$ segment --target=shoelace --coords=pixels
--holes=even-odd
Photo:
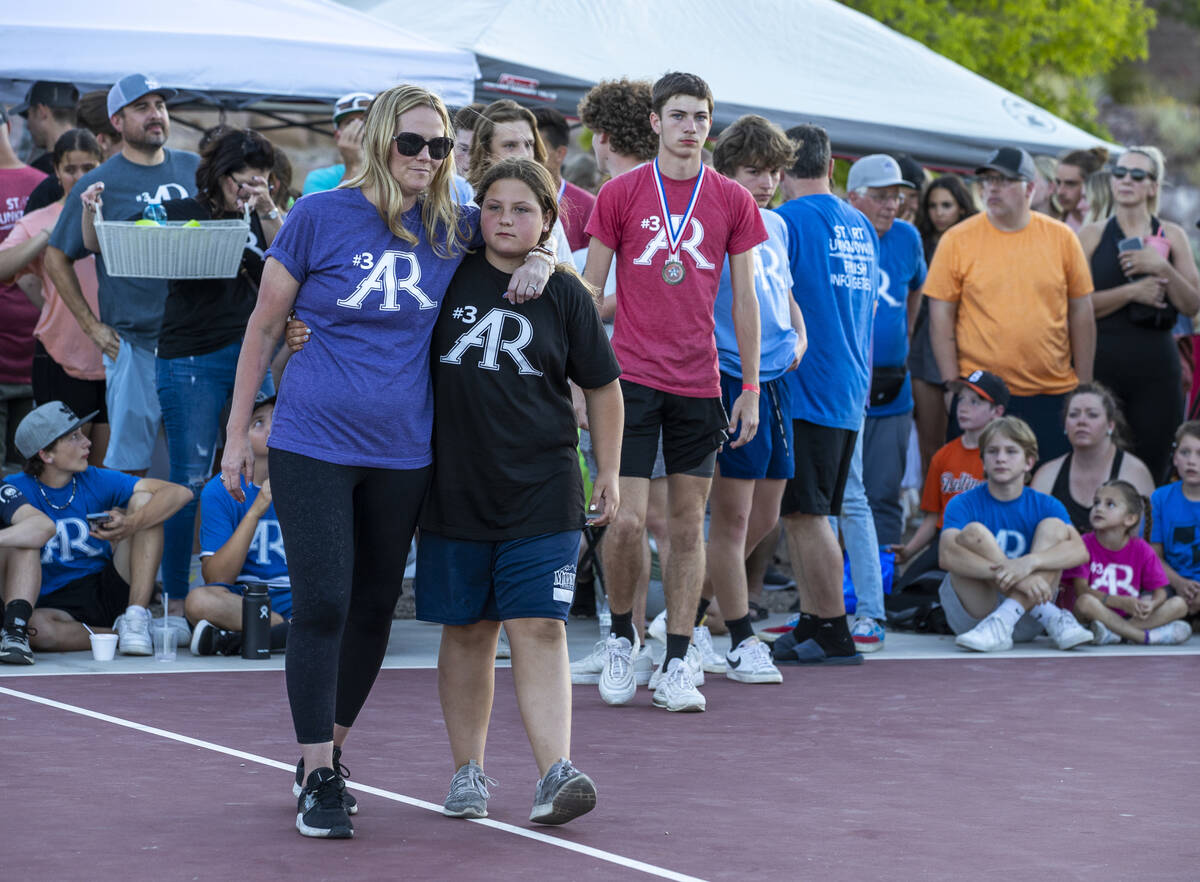
[[[760,641],[756,641],[746,648],[747,654],[752,668],[762,668],[772,665],[771,656],[770,651],[765,644]]]
[[[572,763],[568,760],[563,760],[555,764],[548,772],[546,777],[543,781],[543,786],[556,787],[562,781],[568,780],[578,774]]]
[[[339,808],[343,807],[342,796],[345,786],[344,781],[335,775],[317,783],[315,787],[305,788],[311,793],[316,804],[323,808]]]
[[[476,765],[468,765],[464,773],[455,775],[451,786],[450,797],[461,795],[465,792],[481,792],[485,798],[490,796],[489,786],[493,787],[498,786],[498,782],[488,776]]]
[[[610,650],[606,641],[606,649],[612,661],[612,668],[614,677],[624,677],[632,663],[632,649],[627,649],[617,645],[616,641],[613,641],[613,645]]]
[[[3,636],[10,637],[20,642],[27,643],[30,636],[36,636],[38,632],[36,628],[32,628],[25,624],[12,623],[14,624],[6,626],[2,629]]]
[[[351,776],[348,768],[341,761],[341,749],[338,747],[334,747],[333,766],[334,770],[340,778],[347,779]]]

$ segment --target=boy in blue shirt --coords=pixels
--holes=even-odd
[[[1088,552],[1060,501],[1024,486],[1037,458],[1037,439],[1028,425],[1020,418],[1004,416],[991,421],[980,436],[980,448],[987,482],[952,499],[947,506],[939,546],[939,563],[947,573],[939,592],[948,623],[957,635],[956,644],[966,649],[983,652],[1010,650],[1015,642],[1028,642],[1044,629],[1062,651],[1091,641],[1092,635],[1070,613],[1054,605],[1062,570],[1088,562]]]
[[[1171,588],[1188,603],[1188,616],[1200,613],[1200,421],[1187,421],[1179,427],[1175,435],[1176,447],[1172,462],[1181,480],[1154,490],[1151,499],[1151,545],[1162,561]]]
[[[79,419],[64,403],[55,401],[38,407],[23,419],[17,429],[14,443],[26,461],[24,472],[7,480],[54,523],[55,531],[42,550],[40,593],[23,599],[37,606],[29,620],[33,648],[43,651],[85,650],[90,639],[81,622],[96,631],[109,631],[109,624],[119,636],[118,651],[128,655],[152,655],[148,608],[163,550],[162,523],[190,499],[188,488],[157,479],[137,477],[87,464],[91,443],[79,428],[95,414]]]
[[[202,575],[206,583],[189,592],[185,606],[187,617],[194,625],[191,649],[195,655],[232,655],[241,651],[242,595],[248,582],[267,585],[271,606],[271,650],[284,650],[292,602],[290,581],[282,535],[272,501],[268,471],[267,441],[271,427],[275,397],[259,392],[251,417],[249,436],[254,456],[253,483],[239,476],[245,499],[239,503],[227,492],[218,475],[208,482],[201,495],[200,538]]]

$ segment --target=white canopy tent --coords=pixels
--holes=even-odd
[[[972,168],[998,145],[1018,145],[1038,154],[1096,145],[1100,140],[868,17],[830,0],[668,0],[465,0],[423,7],[415,16],[410,0],[341,0],[376,17],[475,53],[483,74],[475,89],[478,101],[509,96],[526,104],[547,103],[573,114],[580,97],[595,81],[623,77],[655,79],[668,70],[687,70],[705,77],[715,94],[718,127],[747,112],[757,112],[786,127],[806,121],[825,125],[839,154],[858,155],[875,151],[905,151],[927,164]]]
[[[128,73],[141,72],[155,77],[163,86],[179,89],[195,99],[240,108],[264,100],[329,100],[355,89],[374,93],[400,82],[418,83],[442,95],[450,104],[470,101],[479,72],[471,52],[384,23],[329,0],[206,0],[202,3],[166,2],[159,0],[59,0],[43,5],[25,0],[0,0],[0,31],[5,49],[0,54],[0,98],[10,103],[23,97],[29,83],[36,80],[70,81],[87,88],[107,86]]]

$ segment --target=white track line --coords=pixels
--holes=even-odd
[[[0,686],[0,693],[41,705],[65,711],[192,746],[202,748],[292,773],[294,766],[254,754],[166,730]],[[536,831],[489,819],[467,819],[471,823],[477,824],[577,853],[674,882],[704,882],[701,879],[599,849],[561,839]],[[442,806],[372,786],[347,782],[347,786],[351,789],[441,814]]]

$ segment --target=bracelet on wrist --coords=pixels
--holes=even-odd
[[[761,393],[758,385],[746,383],[743,383],[741,388],[743,392],[747,391],[752,392],[757,395]]]

